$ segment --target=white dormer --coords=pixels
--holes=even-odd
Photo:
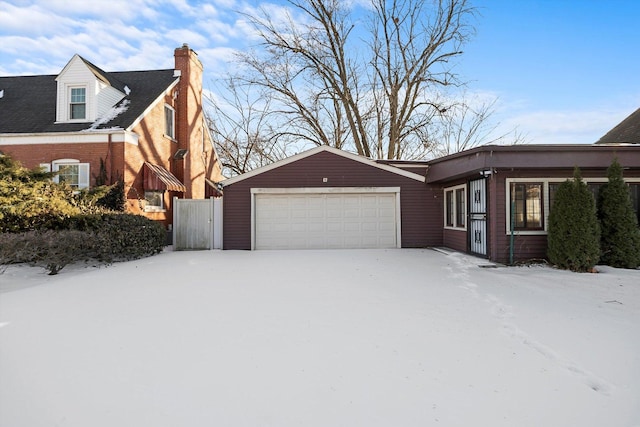
[[[126,95],[112,86],[104,75],[102,71],[95,68],[89,63],[76,54],[67,64],[57,77],[56,123],[93,122],[106,113]]]

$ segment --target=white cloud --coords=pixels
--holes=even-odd
[[[173,41],[176,47],[185,43],[189,44],[192,47],[207,46],[208,42],[207,38],[200,34],[194,31],[187,29],[178,29],[167,31],[164,35],[165,38]]]

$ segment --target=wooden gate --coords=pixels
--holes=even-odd
[[[221,248],[221,231],[219,232],[219,236],[214,236],[217,229],[221,230],[221,213],[221,209],[216,209],[216,205],[220,204],[222,200],[212,198],[206,199],[183,199],[173,198],[173,205],[174,212],[173,217],[173,240],[174,250],[203,250]],[[219,211],[220,215],[216,215]]]

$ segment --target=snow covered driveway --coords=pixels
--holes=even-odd
[[[14,266],[0,276],[0,426],[119,426],[475,426],[584,426],[640,427],[640,272],[602,268],[600,274],[574,274],[545,267],[481,268],[485,261],[465,255],[406,249],[396,250],[167,252],[154,257],[98,269],[65,269],[57,276],[46,276],[42,270]]]

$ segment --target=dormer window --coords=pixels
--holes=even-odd
[[[70,89],[70,120],[82,120],[86,119],[86,87],[75,87]]]

